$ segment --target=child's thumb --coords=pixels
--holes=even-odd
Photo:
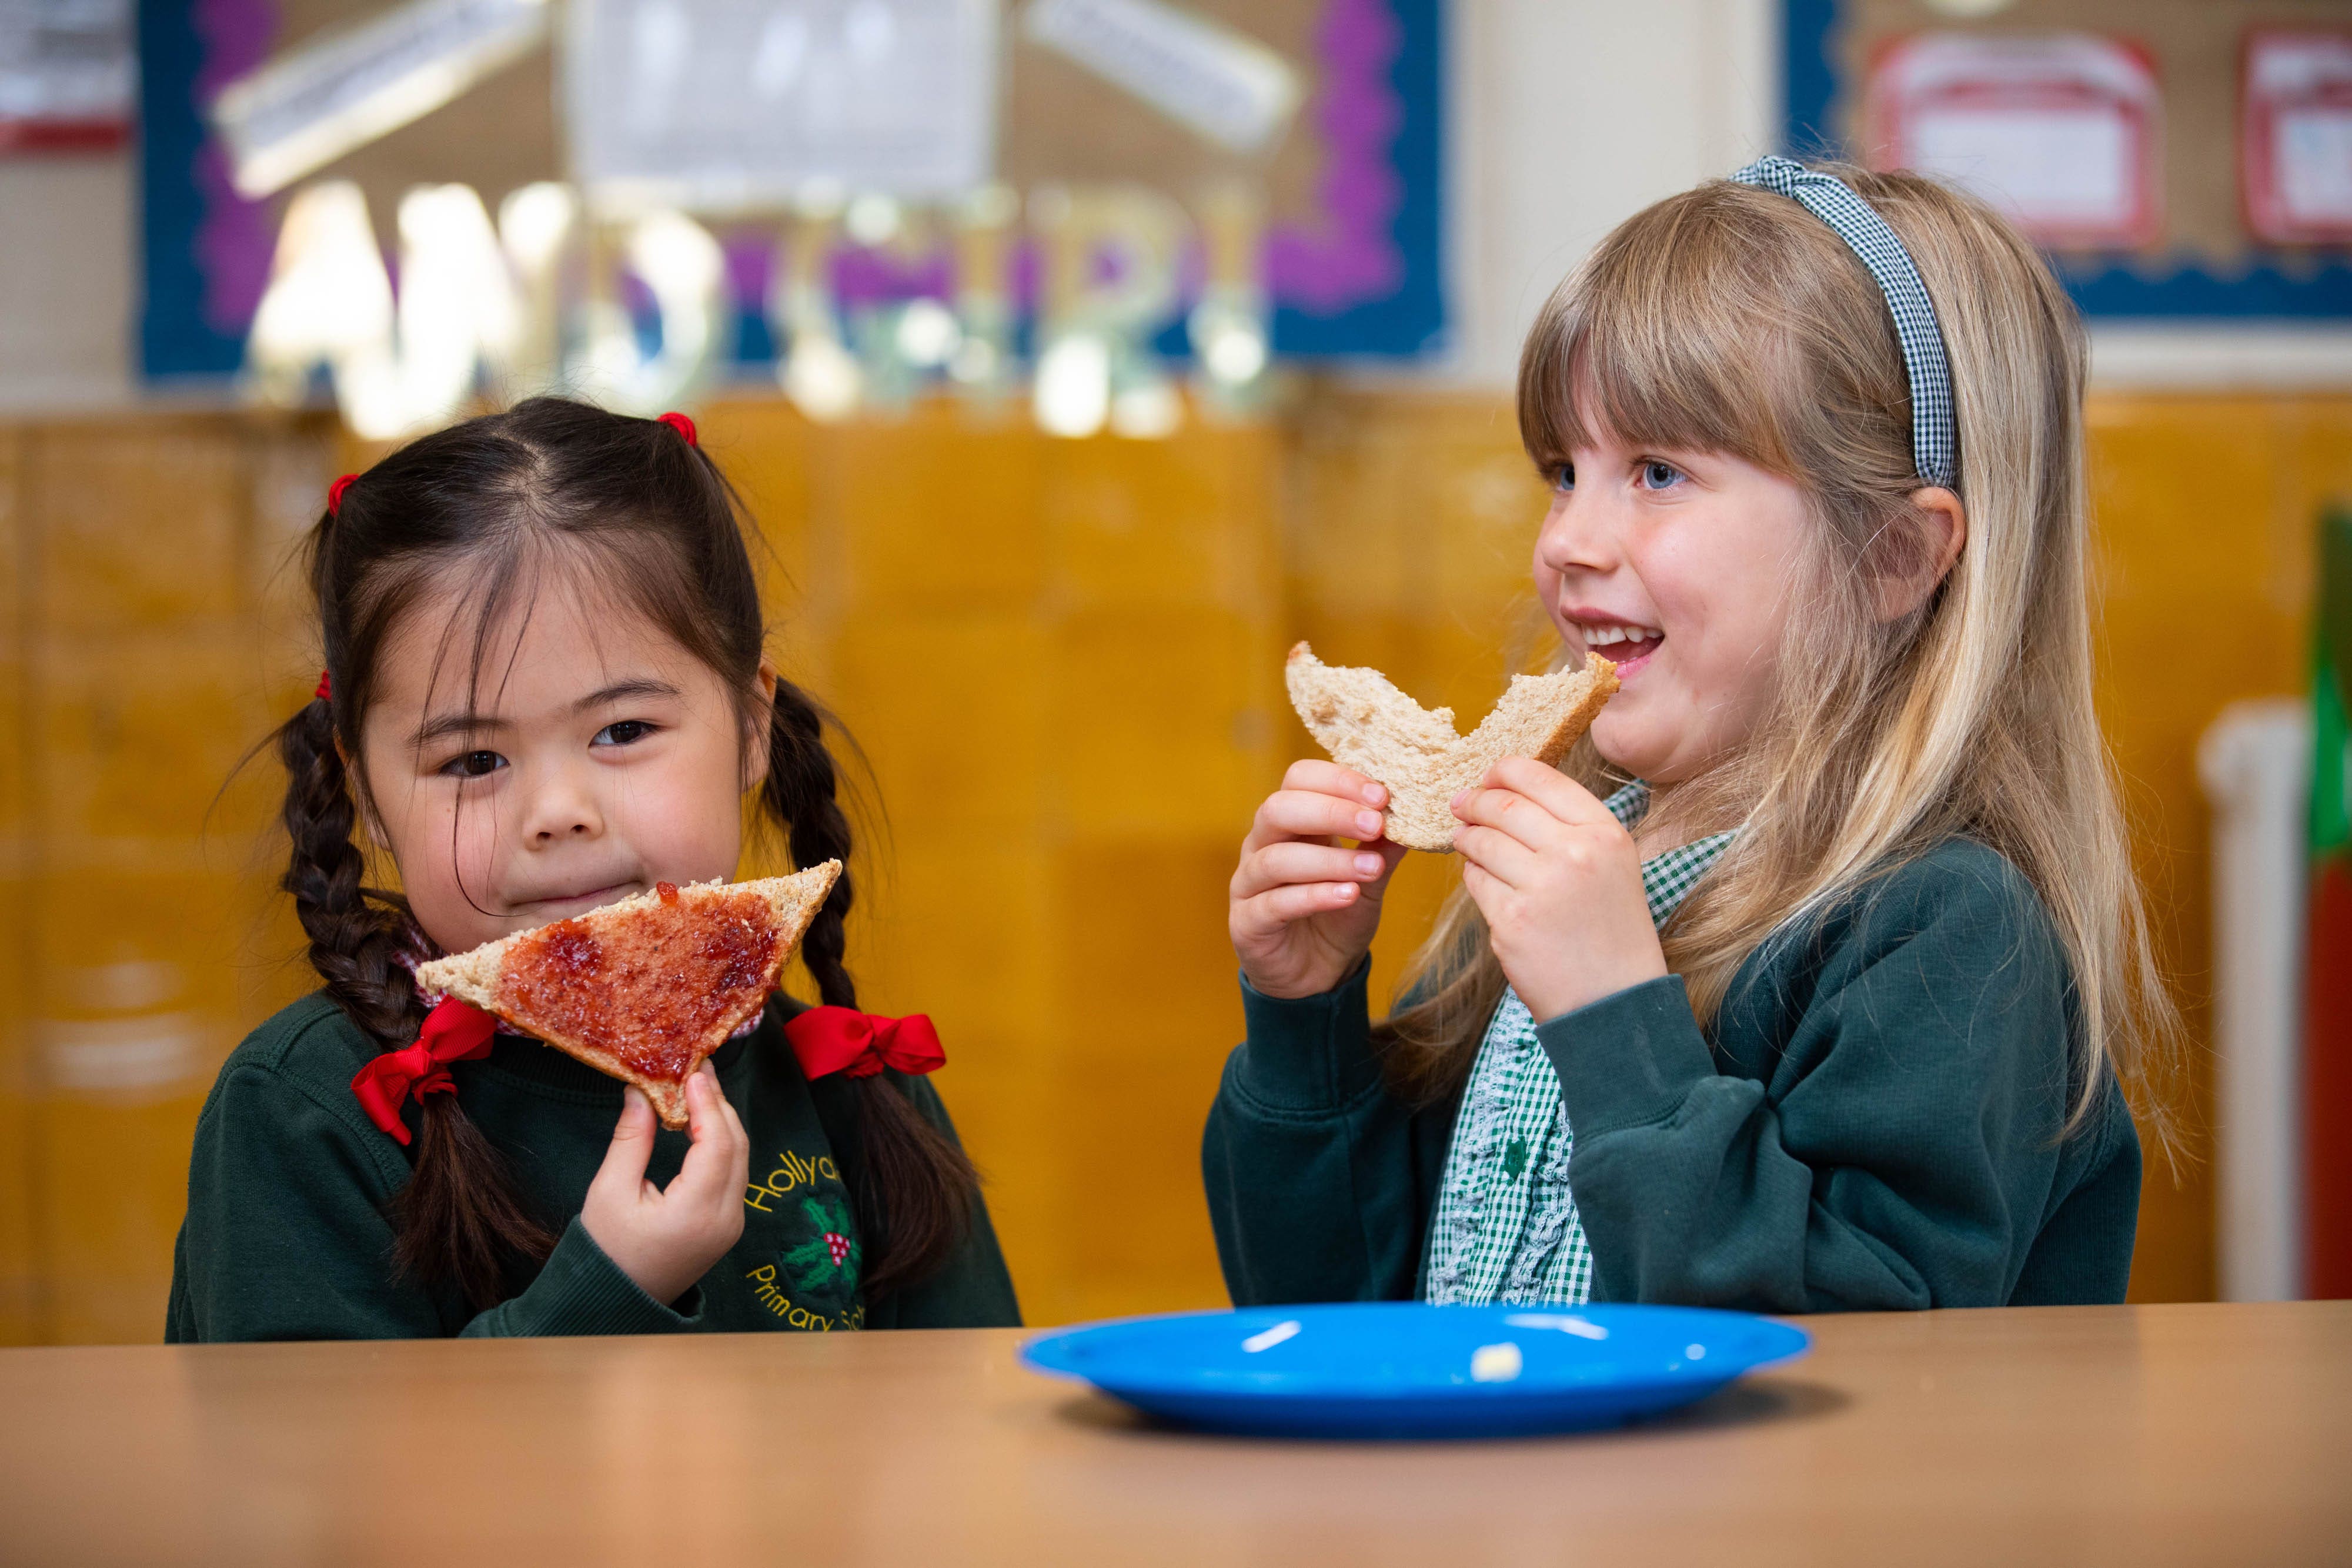
[[[615,1186],[625,1193],[634,1194],[644,1180],[654,1142],[657,1124],[650,1102],[641,1090],[630,1085],[625,1089],[624,1105],[607,1153],[593,1185],[599,1186]]]

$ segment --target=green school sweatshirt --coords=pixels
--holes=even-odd
[[[759,1029],[712,1055],[718,1076],[751,1140],[743,1236],[678,1301],[655,1301],[603,1253],[577,1218],[589,1182],[603,1162],[623,1101],[619,1082],[538,1041],[499,1035],[488,1058],[452,1064],[456,1091],[466,1112],[511,1164],[520,1194],[547,1224],[564,1227],[544,1266],[520,1268],[506,1301],[477,1314],[455,1293],[396,1276],[387,1206],[410,1177],[409,1151],[370,1122],[348,1086],[352,1074],[379,1050],[323,993],[314,993],[265,1022],[226,1061],[196,1124],[186,1217],[178,1238],[165,1336],[171,1342],[1001,1326],[1019,1324],[1014,1292],[983,1205],[959,1252],[931,1279],[869,1302],[857,1289],[863,1250],[842,1174],[859,1159],[853,1087],[840,1075],[807,1081],[781,1029],[803,1004],[773,998]],[[666,1186],[689,1147],[685,1133],[659,1132],[646,1176]],[[893,1074],[924,1114],[952,1139],[949,1116],[929,1082]]]
[[[2045,908],[2020,872],[1987,846],[1957,839],[1889,872],[1808,925],[1778,932],[1738,969],[1712,1031],[1699,1029],[1678,976],[1640,984],[1538,1025],[1574,1138],[1569,1179],[1593,1253],[1593,1301],[1669,1302],[1784,1312],[2122,1301],[2134,1249],[2140,1149],[2124,1098],[2109,1078],[2083,1125],[2065,1134],[2072,1012],[2067,962]],[[1224,1276],[1235,1304],[1421,1298],[1428,1233],[1460,1099],[1415,1109],[1387,1092],[1370,1041],[1366,965],[1330,993],[1274,999],[1244,986],[1246,1041],[1231,1054],[1204,1134],[1203,1168]]]

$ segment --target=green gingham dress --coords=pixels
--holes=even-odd
[[[1424,1297],[1434,1304],[1584,1304],[1591,1292],[1591,1257],[1568,1179],[1572,1142],[1556,1072],[1537,1037],[1533,1017],[1514,989],[1507,988],[1480,1046],[1457,1119],[1443,1176],[1431,1239]],[[1735,835],[1725,831],[1644,861],[1641,876],[1654,923],[1662,925]],[[1639,821],[1650,804],[1647,787],[1636,780],[1612,794],[1604,804],[1629,829]]]

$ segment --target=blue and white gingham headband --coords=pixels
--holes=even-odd
[[[1838,179],[1782,157],[1766,155],[1729,176],[1732,182],[1766,189],[1796,200],[1832,229],[1855,254],[1875,279],[1890,308],[1904,358],[1911,394],[1915,468],[1923,481],[1948,487],[1957,484],[1956,426],[1949,367],[1932,302],[1915,262],[1894,232],[1864,200]]]

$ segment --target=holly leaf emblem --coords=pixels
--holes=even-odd
[[[863,1253],[845,1202],[833,1197],[804,1198],[800,1207],[814,1234],[782,1254],[779,1261],[802,1289],[838,1292],[854,1283]]]

